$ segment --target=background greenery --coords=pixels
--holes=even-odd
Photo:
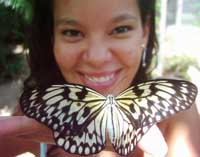
[[[188,72],[191,67],[195,68],[200,71],[200,67],[198,61],[193,57],[186,55],[176,55],[174,56],[168,57],[164,57],[163,62],[163,68],[164,70],[163,75],[166,76],[180,78],[187,80],[193,80]]]
[[[26,26],[30,21],[32,17],[32,7],[31,9],[32,4],[31,1],[25,0],[1,0],[0,3],[0,25],[1,29],[0,34],[0,83],[13,79],[15,79],[20,76],[27,72],[25,57],[23,50],[25,50],[25,31],[24,31]],[[21,53],[14,53],[18,45],[19,46],[21,47]]]

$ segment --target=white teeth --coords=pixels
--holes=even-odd
[[[112,75],[101,77],[91,77],[87,75],[85,75],[86,78],[91,81],[95,83],[100,83],[108,81],[112,79],[113,79],[114,75],[113,73]]]

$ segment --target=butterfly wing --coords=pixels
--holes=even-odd
[[[103,108],[101,112],[92,120],[88,126],[83,128],[82,131],[75,135],[65,136],[67,135],[58,132],[54,132],[54,136],[56,140],[57,145],[61,147],[67,152],[74,154],[82,155],[84,156],[94,154],[96,154],[105,148],[106,138],[106,129],[108,117],[108,112],[106,112],[106,108]]]
[[[123,123],[121,122],[117,124],[114,123],[115,130],[121,130],[120,135],[116,134],[113,139],[113,146],[116,152],[120,154],[125,156],[131,152],[135,147],[135,146],[141,138],[149,129],[153,124],[158,122],[166,118],[179,112],[187,109],[194,103],[197,92],[196,86],[189,82],[180,80],[158,79],[160,80],[154,80],[139,84],[128,89],[123,92],[118,96],[116,98],[117,107],[120,111]]]
[[[64,84],[66,85],[53,85],[47,88],[37,89],[26,91],[22,94],[20,101],[21,107],[23,112],[29,117],[33,118],[42,123],[46,125],[53,130],[54,135],[56,143],[66,151],[70,153],[75,153],[83,155],[92,154],[96,153],[103,149],[105,144],[105,136],[106,116],[104,112],[106,98],[102,95],[84,86],[76,85]]]
[[[190,82],[182,80],[164,79],[157,79],[159,80],[154,80],[139,84],[130,88],[126,90],[122,93],[116,98],[122,109],[123,110],[130,113],[132,115],[133,119],[137,119],[145,121],[142,125],[148,125],[156,123],[166,118],[179,112],[187,109],[191,107],[195,100],[197,93],[197,87]]]
[[[108,127],[107,127],[109,134],[110,140],[113,146],[113,147],[117,153],[123,156],[127,156],[130,152],[134,150],[135,146],[136,146],[138,141],[141,137],[140,135],[143,135],[151,126],[142,127],[142,120],[137,120],[130,116],[130,113],[122,109],[119,103],[115,100],[113,100],[112,103],[111,113],[109,118],[108,121]]]

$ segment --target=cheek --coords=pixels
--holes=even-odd
[[[130,51],[130,53],[129,51],[125,57],[124,55],[124,61],[126,61],[126,66],[128,71],[127,72],[128,77],[131,77],[131,83],[134,78],[139,68],[141,61],[141,53],[139,50],[136,54],[136,51]]]
[[[142,52],[143,50],[140,43],[138,43],[130,41],[129,43],[127,42],[116,49],[116,52],[118,49],[118,58],[123,65],[125,71],[124,72],[125,77],[124,82],[128,87],[133,80],[139,68],[141,62]]]
[[[139,49],[132,49],[125,54],[127,55],[124,55],[124,60],[126,61],[127,65],[132,66],[136,66],[136,67],[140,65],[142,55],[142,51]]]
[[[78,60],[78,50],[76,50],[67,46],[68,45],[62,44],[55,44],[54,47],[54,53],[55,59],[57,63],[61,70],[61,71],[64,70],[68,70],[73,69],[73,67],[77,64]]]
[[[140,45],[142,44],[134,44],[134,42],[129,42],[131,43],[126,42],[128,43],[121,45],[121,46],[116,48],[116,51],[118,51],[118,57],[121,61],[122,62],[129,67],[136,67],[140,65],[142,54],[142,47]]]

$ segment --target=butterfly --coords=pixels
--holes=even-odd
[[[161,121],[178,112],[188,109],[194,103],[197,93],[197,87],[190,82],[182,80],[166,79],[159,79],[155,80],[150,80],[130,87],[115,97],[111,95],[104,96],[94,90],[84,86],[75,84],[50,85],[49,87],[41,88],[37,88],[25,91],[20,98],[21,109],[27,116],[35,119],[52,129],[56,144],[68,153],[77,154],[85,156],[93,154],[96,154],[105,148],[108,137],[114,149],[119,155],[126,156],[133,151],[138,142],[153,124]]]

